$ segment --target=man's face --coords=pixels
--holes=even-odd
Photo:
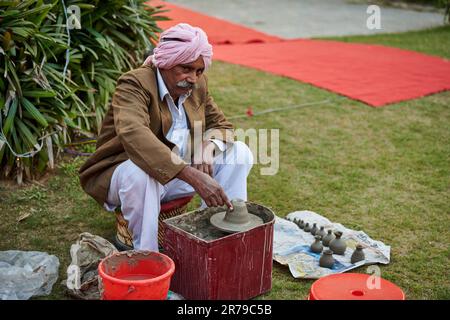
[[[200,77],[203,74],[205,66],[201,55],[196,61],[190,63],[177,65],[170,69],[162,69],[160,70],[165,83],[173,99],[177,99],[180,95],[187,94],[191,90],[192,90]]]

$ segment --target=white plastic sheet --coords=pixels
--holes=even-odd
[[[10,250],[6,251],[0,251],[0,300],[26,300],[33,296],[49,295],[55,282],[57,281],[58,275],[58,271],[60,263],[57,257],[44,252],[32,251],[27,251]]]

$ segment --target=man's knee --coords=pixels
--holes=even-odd
[[[127,186],[131,187],[136,190],[145,190],[146,187],[149,181],[155,180],[151,177],[144,171],[130,160],[127,160],[126,167],[123,173],[122,180]]]

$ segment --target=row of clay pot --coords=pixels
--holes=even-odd
[[[311,228],[309,223],[300,220],[294,219],[294,223],[296,223],[300,229],[306,232],[310,232],[314,237],[315,235],[316,240],[311,246],[311,251],[318,253],[322,252],[323,246],[328,247],[328,245],[334,254],[344,255],[347,247],[345,241],[341,239],[342,233],[338,231],[332,234],[332,230],[328,230],[326,233],[323,226],[318,228],[315,222]]]
[[[345,242],[341,237],[342,236],[342,232],[335,232],[335,239],[333,236],[332,240],[324,242],[321,242],[321,237],[318,235],[315,236],[315,240],[314,243],[312,243],[310,247],[313,252],[317,253],[321,253],[324,247],[324,246],[329,247],[329,249],[333,251],[334,254],[343,255],[345,255],[345,253],[347,246]]]
[[[325,250],[324,250],[319,260],[319,266],[327,268],[332,268],[334,264],[335,261],[333,257],[333,251],[329,249]],[[353,264],[360,261],[365,260],[365,255],[363,251],[363,246],[359,244],[356,247],[356,248],[351,257],[351,263]]]
[[[325,265],[332,265],[334,261],[332,254],[344,255],[347,247],[346,243],[342,238],[342,232],[338,231],[333,234],[331,229],[326,233],[322,225],[319,230],[314,222],[312,229],[307,222],[306,224],[303,220],[294,219],[294,223],[296,223],[299,228],[306,232],[310,232],[311,234],[315,236],[315,240],[313,244],[311,244],[310,248],[312,252],[319,253],[323,252],[323,247],[329,247],[330,250],[325,250],[323,255],[321,257],[325,262],[322,263]],[[352,255],[351,260],[351,264],[366,259],[362,250],[364,248],[360,245],[357,245],[356,249]]]

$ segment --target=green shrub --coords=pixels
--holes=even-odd
[[[63,1],[28,0],[30,1],[0,1],[0,129],[0,169],[3,177],[16,177],[21,184],[23,172],[30,179],[38,172],[42,172],[48,166],[52,167],[54,162],[53,150],[59,151],[77,135],[92,133],[97,133],[115,87],[116,81],[120,74],[136,67],[142,63],[145,51],[149,50],[160,31],[155,21],[167,19],[159,15],[162,11],[158,8],[147,7],[142,0],[121,0],[65,1],[65,6],[78,5],[81,13],[81,29],[67,30],[65,13]],[[24,154],[31,157],[17,157],[12,150],[18,154]],[[66,74],[63,72],[68,61]]]

